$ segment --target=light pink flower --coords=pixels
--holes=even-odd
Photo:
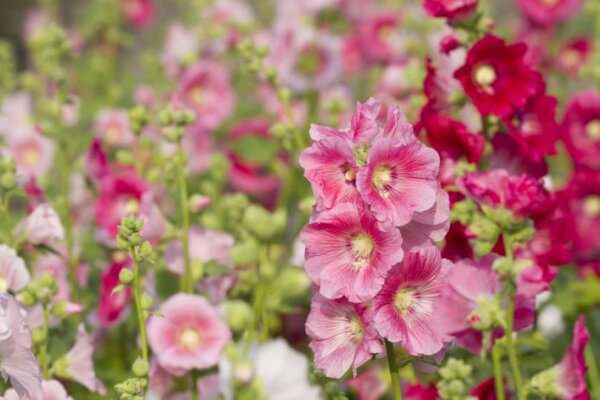
[[[196,114],[196,123],[197,123],[208,129],[213,129],[223,122],[233,111],[236,99],[230,83],[229,73],[224,66],[213,61],[202,61],[188,68],[182,78],[175,98]]]
[[[106,109],[101,111],[96,118],[94,126],[95,133],[105,143],[110,146],[123,147],[131,145],[136,138],[130,128],[128,115],[126,111],[114,109]]]
[[[375,354],[383,352],[383,346],[381,340],[371,324],[372,311],[366,305],[353,304],[344,299],[332,300],[326,299],[315,292],[306,324],[306,332],[311,339],[310,346],[315,354],[315,365],[331,378],[341,378],[350,367],[355,371]]]
[[[27,218],[24,225],[24,232],[29,242],[35,244],[42,244],[47,245],[64,239],[64,230],[57,213],[49,204],[41,204],[34,209],[34,210]]]
[[[37,361],[31,351],[31,335],[21,315],[18,303],[11,296],[5,295],[0,295],[0,372],[9,378],[12,386],[19,396],[23,396],[27,395],[31,398],[36,399],[41,397],[41,379],[40,372]]]
[[[327,298],[333,299],[345,296],[352,302],[360,302],[372,299],[383,286],[386,275],[393,265],[401,261],[403,256],[402,239],[398,230],[390,225],[378,223],[372,214],[358,204],[342,203],[329,210],[317,214],[311,223],[304,228],[301,237],[306,246],[305,269],[313,281],[320,286],[320,293]]]
[[[54,152],[54,145],[52,141],[40,134],[34,131],[11,137],[8,142],[9,153],[16,163],[17,173],[21,179],[26,180],[33,178],[37,178],[45,174],[51,166]]]
[[[91,391],[97,392],[101,392],[103,388],[96,377],[94,369],[93,358],[92,358],[94,350],[91,337],[87,333],[82,323],[78,328],[75,344],[69,352],[64,356],[65,360],[66,370],[61,372],[61,376],[79,383]]]
[[[19,136],[34,131],[32,116],[31,96],[25,92],[19,92],[8,96],[4,99],[0,108],[0,136],[4,136],[8,138]]]
[[[381,138],[376,140],[368,153],[365,167],[360,169],[357,175],[357,187],[363,199],[371,208],[379,221],[390,221],[396,226],[401,226],[409,223],[415,212],[424,212],[433,207],[439,187],[437,177],[439,169],[439,157],[436,151],[416,141],[405,144],[395,138]]]
[[[443,313],[439,312],[442,299],[442,291],[446,283],[447,271],[453,266],[448,260],[442,259],[439,250],[433,246],[414,249],[407,253],[403,263],[391,271],[381,292],[374,299],[374,325],[380,335],[394,343],[400,343],[407,352],[413,355],[431,355],[440,351],[451,339],[446,330]]]
[[[449,212],[450,214],[450,201],[448,193],[439,188],[436,198],[435,204],[427,211],[415,213],[411,222],[400,228],[403,239],[403,246],[405,250],[413,247],[427,245],[443,240],[448,232],[450,227]]]
[[[16,292],[24,288],[28,283],[30,279],[30,275],[22,258],[18,256],[15,250],[3,244],[0,247],[0,293],[6,293],[7,291]]]
[[[142,237],[154,245],[158,245],[167,227],[167,222],[161,211],[150,192],[147,192],[142,195],[140,207],[139,216],[144,222],[144,224],[140,233]]]
[[[151,24],[155,16],[155,8],[153,0],[121,0],[120,5],[122,12],[129,22],[137,29],[142,29]]]
[[[209,261],[215,261],[224,266],[228,267],[232,267],[231,250],[234,244],[234,238],[230,235],[221,231],[192,227],[189,232],[190,252],[190,258],[194,261],[205,263]],[[170,271],[179,274],[183,274],[184,268],[180,241],[172,241],[167,247],[165,251],[165,256],[167,263],[167,267]]]
[[[69,396],[65,389],[59,381],[55,380],[50,380],[46,381],[41,381],[41,395],[40,400],[73,400],[73,398]],[[4,397],[0,397],[1,400],[22,400],[25,398],[21,398],[14,389],[10,389],[4,393]]]
[[[161,60],[166,70],[170,76],[175,77],[181,66],[190,61],[194,60],[199,47],[198,35],[192,30],[178,23],[169,26],[166,34],[164,48],[161,55]]]
[[[175,372],[183,372],[194,368],[201,369],[212,367],[218,363],[225,346],[231,338],[231,334],[226,324],[222,321],[217,312],[204,298],[195,295],[179,293],[169,298],[161,305],[157,316],[153,316],[148,323],[148,335],[149,343],[160,364],[166,369]]]

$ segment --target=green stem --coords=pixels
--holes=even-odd
[[[496,396],[497,400],[505,400],[505,396],[504,383],[502,373],[501,357],[502,357],[498,343],[492,347],[492,355],[494,371],[495,385]]]
[[[398,366],[394,350],[393,344],[386,340],[385,343],[387,356],[389,375],[390,373],[391,385],[392,391],[394,396],[394,400],[402,400],[402,393],[399,378],[399,366]]]
[[[591,397],[595,399],[600,399],[600,373],[594,354],[591,344],[588,344],[586,348],[585,353],[586,363],[588,367],[588,376],[592,395]]]
[[[49,379],[49,360],[48,347],[49,325],[49,311],[47,305],[43,304],[43,324],[44,340],[40,348],[40,364],[43,376],[45,379]]]
[[[134,267],[134,278],[133,283],[134,299],[140,332],[140,336],[142,351],[142,358],[148,366],[148,348],[146,330],[144,311],[141,301],[142,292],[140,274],[140,270],[139,259],[136,252],[136,250],[133,246],[130,250],[133,259]]]
[[[179,205],[181,217],[181,238],[184,267],[184,271],[180,281],[180,287],[182,291],[189,293],[193,292],[193,280],[189,244],[190,217],[189,213],[188,192],[183,154],[181,143],[179,143],[179,150],[180,156],[176,161],[179,198]]]
[[[190,374],[190,381],[191,399],[194,400],[199,400],[199,396],[197,387],[196,386],[196,378],[197,378],[196,374],[196,370],[192,370]]]

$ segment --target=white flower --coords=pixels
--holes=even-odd
[[[18,256],[15,250],[5,245],[0,245],[0,293],[5,293],[10,290],[14,292],[18,291],[26,286],[30,279],[30,275],[22,258]]]
[[[45,244],[47,245],[55,241],[61,241],[64,237],[64,229],[56,212],[49,204],[41,204],[30,214],[25,222],[24,232],[29,242],[35,244]]]

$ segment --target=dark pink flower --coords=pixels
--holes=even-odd
[[[483,136],[470,132],[466,126],[461,122],[441,114],[435,114],[422,117],[422,125],[426,131],[428,142],[440,155],[442,159],[449,158],[453,160],[458,160],[464,157],[469,162],[477,164],[482,157],[485,143]]]
[[[124,15],[131,24],[137,29],[142,29],[151,24],[155,16],[155,8],[153,0],[120,0],[121,9]]]
[[[556,65],[561,71],[571,74],[577,74],[581,68],[587,61],[592,53],[593,47],[591,40],[587,37],[583,36],[571,40],[561,47],[557,56]]]
[[[404,396],[406,400],[438,400],[439,396],[437,388],[434,384],[424,385],[418,383],[406,386],[404,392]]]
[[[575,15],[580,11],[582,4],[582,0],[518,0],[517,3],[528,19],[535,24],[546,26],[552,25],[558,22],[561,22]]]
[[[431,355],[440,351],[451,339],[446,330],[444,315],[438,312],[447,273],[452,264],[447,260],[442,259],[438,249],[433,246],[421,247],[406,254],[404,262],[391,271],[383,287],[374,300],[374,325],[379,334],[394,343],[400,343],[407,352],[413,355]]]
[[[477,108],[484,115],[495,115],[501,117],[508,116],[516,109],[524,106],[528,99],[544,91],[545,84],[542,75],[526,64],[524,58],[527,48],[524,43],[506,44],[504,40],[488,34],[474,44],[468,52],[465,64],[455,72],[455,76],[461,83],[466,93]]]
[[[131,297],[131,288],[126,288],[116,292],[113,291],[120,284],[119,275],[121,269],[128,268],[131,264],[131,260],[128,259],[120,261],[116,261],[109,265],[103,273],[101,277],[100,298],[100,302],[97,311],[98,320],[102,326],[109,327],[118,322],[129,302]]]
[[[399,32],[400,18],[395,12],[387,10],[386,12],[367,17],[358,24],[358,37],[361,51],[369,62],[388,62],[398,61],[403,55],[402,51],[404,46],[399,34],[393,32]]]
[[[429,16],[438,17],[451,19],[463,17],[467,16],[473,12],[477,8],[478,2],[477,0],[423,0],[423,6]]]
[[[530,155],[533,149],[525,149],[523,145],[518,143],[513,135],[505,134],[495,134],[491,142],[493,150],[489,160],[489,168],[506,170],[511,175],[517,176],[524,174],[536,178],[541,178],[548,173],[548,167],[545,159],[540,159],[534,160]]]
[[[328,300],[314,292],[310,313],[306,323],[306,332],[311,339],[310,346],[315,354],[315,365],[331,378],[340,378],[351,368],[354,372],[359,367],[371,359],[372,355],[382,353],[383,345],[371,323],[372,312],[366,305],[353,304],[344,299]]]
[[[318,213],[302,232],[301,237],[306,246],[306,256],[305,269],[313,281],[320,286],[320,293],[325,297],[334,299],[344,296],[354,303],[372,299],[383,286],[386,275],[393,265],[401,261],[403,256],[401,235],[397,229],[387,224],[379,224],[372,214],[358,204],[348,203],[340,203],[331,209]]]
[[[563,133],[565,142],[575,164],[596,170],[600,170],[600,157],[598,157],[600,150],[600,93],[591,90],[578,93],[571,99],[567,107],[563,123]]]
[[[478,400],[497,400],[496,393],[496,389],[494,376],[489,378],[484,380],[471,390],[470,393],[473,396]],[[508,390],[507,384],[505,381],[504,385],[505,395],[505,399],[510,400],[513,398]]]

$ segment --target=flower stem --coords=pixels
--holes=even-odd
[[[134,278],[133,283],[134,299],[140,332],[142,358],[148,366],[148,349],[145,320],[144,311],[141,301],[142,292],[141,288],[139,259],[135,247],[130,249],[134,264]]]
[[[49,379],[49,362],[48,345],[49,323],[49,311],[47,305],[44,304],[43,307],[43,327],[42,325],[44,340],[40,347],[40,356],[39,354],[40,365],[44,379]]]
[[[596,398],[600,399],[600,373],[594,354],[591,344],[588,344],[585,351],[585,355],[586,363],[588,367],[588,376],[591,390],[592,394],[592,398]]]
[[[388,366],[391,381],[392,391],[394,396],[394,400],[402,400],[402,393],[399,378],[399,366],[398,366],[394,350],[393,344],[386,340],[385,343],[387,356]]]
[[[180,156],[176,161],[179,198],[179,205],[181,216],[181,238],[184,267],[184,271],[180,281],[180,287],[182,291],[189,293],[193,292],[193,280],[189,244],[190,214],[189,216],[188,191],[185,169],[182,146],[180,141],[179,146],[179,152]]]
[[[505,394],[503,378],[502,374],[502,370],[501,359],[502,355],[498,344],[495,344],[492,349],[492,356],[494,371],[495,384],[496,398],[499,400],[505,400]]]

